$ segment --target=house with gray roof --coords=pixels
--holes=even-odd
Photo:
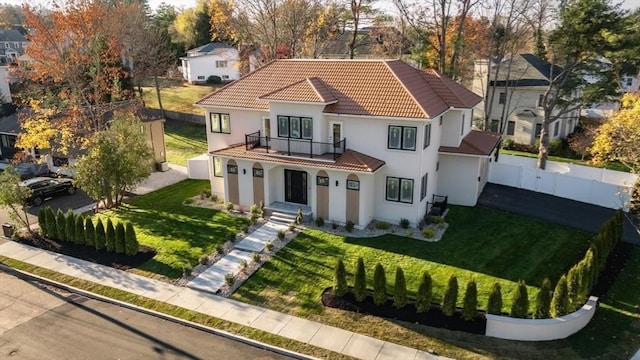
[[[24,54],[28,42],[24,35],[17,30],[13,29],[0,29],[0,65],[15,63],[18,58]]]
[[[520,54],[504,60],[500,64],[496,63],[489,64],[486,60],[476,61],[474,70],[473,91],[485,99],[476,108],[476,113],[483,119],[485,108],[489,113],[490,127],[491,131],[500,132],[505,139],[512,139],[515,143],[528,144],[534,144],[539,137],[544,117],[543,98],[551,79],[562,71],[561,67],[552,64],[532,54]],[[579,111],[576,110],[559,118],[550,124],[550,140],[557,139],[562,139],[573,132],[578,123]],[[489,106],[485,106],[485,102],[490,102]]]

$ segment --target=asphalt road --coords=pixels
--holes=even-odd
[[[157,359],[252,359],[261,360],[290,358],[229,339],[159,319],[155,317],[101,302],[61,292],[48,288],[41,288],[34,284],[0,273],[0,309],[7,314],[25,312],[30,314],[22,316],[13,316],[14,321],[5,319],[0,325],[8,329],[0,332],[0,359]],[[24,311],[25,308],[35,308],[32,312]]]

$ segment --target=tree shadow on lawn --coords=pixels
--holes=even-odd
[[[169,264],[158,261],[154,257],[139,266],[138,269],[151,272],[157,274],[166,276],[173,279],[176,279],[182,276],[183,271],[182,268],[174,267]]]

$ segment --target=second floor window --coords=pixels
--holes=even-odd
[[[217,62],[216,60],[216,68],[226,68],[227,66],[227,61],[222,61],[218,60]]]
[[[425,126],[424,139],[423,149],[428,147],[430,145],[431,129],[431,124],[428,124]]]
[[[230,118],[229,114],[217,113],[210,113],[210,118],[211,132],[218,133],[223,133],[230,134]]]
[[[278,115],[278,137],[291,138],[305,139],[312,140],[312,133],[313,123],[312,118],[306,117],[286,116]]]
[[[397,126],[390,125],[388,129],[388,148],[391,149],[405,150],[414,151],[416,148],[416,137],[417,127]]]
[[[499,104],[505,104],[506,102],[506,93],[502,92],[499,95]]]

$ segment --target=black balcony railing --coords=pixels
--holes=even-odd
[[[262,149],[267,153],[278,154],[292,156],[307,156],[310,158],[322,158],[331,157],[334,161],[346,150],[346,139],[333,143],[316,142],[311,140],[288,138],[274,138],[261,136],[260,131],[249,134],[245,134],[245,140],[246,150]]]

